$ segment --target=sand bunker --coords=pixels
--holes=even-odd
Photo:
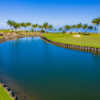
[[[79,39],[80,35],[73,35],[73,37],[78,37]]]

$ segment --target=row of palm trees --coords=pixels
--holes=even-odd
[[[23,28],[26,30],[30,28],[31,28],[32,33],[33,31],[37,32],[36,31],[46,32],[50,32],[51,31],[52,32],[53,30],[53,32],[58,30],[54,28],[53,25],[48,24],[47,22],[41,25],[35,24],[29,23],[31,22],[25,22],[27,23],[24,22],[20,23],[10,20],[9,19],[7,23],[11,28],[12,29],[17,30]],[[58,31],[61,32],[65,33],[66,32],[73,32],[86,33],[94,31],[97,31],[100,24],[100,17],[98,18],[96,18],[92,20],[92,23],[93,25],[84,24],[80,23],[76,25],[66,25],[63,27],[59,27]]]
[[[98,32],[98,28],[100,25],[100,17],[99,17],[97,18],[96,18],[92,20],[92,24],[94,25],[96,31],[97,30]]]
[[[68,31],[71,32],[76,32],[74,31],[81,33],[88,33],[94,31],[95,32],[96,30],[97,32],[100,25],[100,17],[96,18],[92,20],[92,25],[84,24],[80,23],[76,25],[65,25],[64,28],[60,27],[59,30],[59,31],[68,32]]]
[[[74,25],[65,25],[64,28],[60,27],[59,30],[59,31],[68,32],[72,32],[70,33],[75,32],[83,33],[84,32],[85,33],[90,32],[95,28],[91,25],[85,24],[83,25],[81,22],[80,24]]]
[[[31,28],[31,31],[35,31],[35,32],[39,30],[44,32],[48,32],[48,31],[53,29],[53,26],[47,23],[47,22],[42,25],[34,24],[33,24],[29,22],[23,23],[25,22],[20,23],[10,20],[8,20],[7,23],[11,28],[13,31],[13,29],[17,31],[19,29],[24,28],[26,31],[28,27],[28,29]]]

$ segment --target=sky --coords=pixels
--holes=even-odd
[[[14,20],[20,22],[32,22],[33,24],[38,23],[36,24],[41,24],[45,22],[49,22],[47,23],[52,24],[55,26],[61,26],[67,24],[71,25],[73,24],[77,24],[81,22],[84,24],[91,24],[91,20],[97,17],[100,17],[100,0],[0,0],[0,28],[7,28],[7,23],[6,25],[7,20]]]

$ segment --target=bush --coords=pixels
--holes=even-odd
[[[43,33],[45,33],[45,31],[43,30],[40,31]]]

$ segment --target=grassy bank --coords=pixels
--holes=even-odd
[[[61,43],[70,44],[76,45],[83,46],[91,47],[100,48],[100,34],[91,34],[87,35],[81,34],[80,35],[80,37],[74,37],[78,35],[80,34],[75,34],[74,32],[74,34],[70,34],[56,33],[50,33],[46,34],[45,32],[45,34],[43,33],[42,35],[51,40],[54,41]],[[10,32],[10,30],[0,30],[4,35],[5,33],[5,36],[9,38],[16,37],[15,33],[20,36],[20,35],[31,36],[39,36],[42,34],[39,32],[26,32],[22,31],[14,32]],[[2,37],[4,36],[0,36],[0,39],[4,38]]]
[[[0,33],[4,33],[11,32],[11,30],[0,30]]]
[[[14,100],[14,98],[11,98],[10,94],[8,92],[5,88],[4,89],[0,83],[0,100]]]
[[[4,36],[0,36],[0,39],[4,38],[2,37]]]
[[[36,32],[26,31],[22,30],[18,31],[4,30],[0,30],[0,33],[6,35],[6,36],[10,35],[8,36],[16,34],[19,35],[32,36],[36,35],[40,35],[42,33],[40,32]],[[0,38],[1,38],[1,37],[0,36]]]
[[[80,37],[74,37],[80,34],[68,34],[58,33],[52,34],[54,33],[50,33],[48,34],[44,34],[42,35],[49,39],[53,41],[60,42],[61,43],[70,44],[82,46],[86,46],[91,47],[100,48],[100,34],[96,34],[82,35],[81,33]]]

